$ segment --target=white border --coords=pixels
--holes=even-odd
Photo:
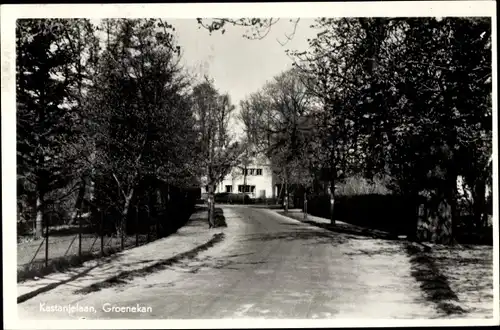
[[[231,320],[164,320],[64,321],[22,321],[17,319],[16,284],[16,255],[11,252],[16,245],[15,232],[16,205],[15,86],[15,19],[20,18],[34,18],[39,17],[56,18],[83,17],[87,18],[136,17],[193,18],[200,17],[308,17],[329,16],[333,17],[352,16],[400,16],[407,17],[430,16],[485,16],[492,17],[493,81],[493,165],[493,196],[498,196],[498,172],[497,55],[496,10],[494,1],[452,1],[382,2],[317,3],[273,3],[215,4],[211,3],[199,4],[141,4],[9,5],[1,5],[1,60],[2,83],[1,87],[2,123],[2,207],[4,278],[4,305],[5,327],[9,329],[19,328],[46,329],[132,328],[137,329],[146,327],[155,328],[219,328],[264,327],[268,328],[285,327],[348,327],[371,326],[377,327],[404,326],[481,325],[494,325],[499,323],[499,277],[498,198],[493,198],[494,212],[494,318],[487,320],[329,320],[265,320],[251,319],[243,321]]]
[[[500,296],[499,267],[500,258],[499,251],[500,240],[499,242],[499,202],[498,198],[499,194],[498,169],[499,164],[498,163],[498,74],[497,51],[497,18],[495,13],[492,17],[492,90],[493,126],[493,193],[493,233],[494,237],[493,260],[494,302],[494,315],[496,319],[496,324],[499,325],[500,311]]]
[[[38,17],[53,18],[90,18],[117,18],[150,17],[174,18],[219,17],[296,17],[311,18],[325,16],[335,17],[356,16],[378,16],[382,17],[393,16],[415,17],[426,16],[491,16],[495,14],[495,8],[494,1],[419,1],[418,3],[410,1],[374,1],[370,2],[316,2],[308,3],[304,2],[262,3],[210,3],[188,4],[175,3],[171,4],[85,4],[63,5],[54,4],[40,5],[3,5],[7,17],[24,18],[34,18]]]

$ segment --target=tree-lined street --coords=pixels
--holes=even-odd
[[[46,318],[77,318],[83,316],[93,319],[124,318],[178,319],[263,317],[268,318],[435,318],[443,312],[425,300],[416,281],[412,278],[410,261],[403,251],[401,242],[393,242],[331,232],[292,220],[268,210],[245,207],[224,207],[225,218],[228,223],[227,240],[198,255],[193,260],[187,260],[142,278],[137,278],[122,286],[108,288],[85,295],[61,295],[56,291],[38,296],[20,305],[18,309],[27,315],[40,317],[39,304],[78,304],[82,306],[95,306],[98,313],[85,315],[76,313],[70,317],[65,313],[44,313]],[[114,313],[101,310],[104,302],[114,306],[152,306],[152,313]]]
[[[89,19],[20,19],[16,21],[17,251],[27,254],[18,259],[18,316],[27,319],[216,319],[221,318],[386,319],[488,318],[493,312],[493,132],[492,19],[488,17],[360,17],[286,19],[293,33],[284,34],[287,41],[302,37],[306,43],[297,50],[280,43],[286,63],[276,64],[254,81],[245,67],[251,55],[231,55],[240,45],[265,41],[281,19],[271,18],[202,18],[188,20],[151,18]],[[204,57],[219,56],[241,68],[231,73],[217,61],[197,71],[195,61],[183,63],[190,41],[211,45]],[[210,38],[238,35],[238,40],[215,49]],[[63,306],[84,308],[77,312],[56,311]],[[260,45],[259,58],[266,60],[269,50]],[[218,204],[224,196],[230,205]]]

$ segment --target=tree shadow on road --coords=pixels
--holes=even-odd
[[[440,271],[429,254],[429,252],[421,249],[411,244],[407,244],[406,249],[409,256],[412,270],[411,274],[416,279],[425,295],[426,300],[435,303],[440,311],[447,315],[458,314],[463,314],[468,312],[456,304],[459,300],[457,296],[450,286],[448,280]]]
[[[131,280],[137,277],[143,277],[152,273],[160,271],[165,269],[169,266],[176,264],[186,259],[193,259],[200,253],[210,248],[224,239],[224,233],[219,233],[214,235],[212,239],[206,243],[199,246],[189,251],[182,253],[170,258],[162,260],[144,268],[134,270],[124,271],[121,272],[112,277],[83,288],[79,289],[74,292],[76,294],[87,294],[101,290],[110,287],[127,284],[129,280]]]
[[[346,225],[338,223],[334,225],[328,224],[324,224],[311,221],[303,221],[305,223],[334,232],[353,235],[362,236],[371,238],[376,239],[395,240],[399,240],[397,236],[389,233],[367,228],[364,228],[352,225]]]
[[[216,259],[203,262],[201,265],[193,267],[192,265],[187,265],[187,267],[190,267],[194,270],[190,272],[197,272],[201,269],[206,267],[214,269],[225,270],[240,270],[249,269],[244,266],[251,266],[267,264],[267,261],[249,261],[227,260]]]
[[[91,266],[87,267],[80,271],[76,273],[68,279],[54,282],[39,288],[35,290],[22,295],[18,296],[17,301],[18,304],[26,301],[38,295],[52,290],[62,285],[66,285],[79,279],[83,277],[88,277],[90,272],[94,269],[100,267],[104,264],[109,263],[117,259],[121,256],[117,255],[112,255],[100,260],[95,264]],[[35,282],[32,286],[34,287],[38,285]]]
[[[312,244],[326,244],[339,245],[345,243],[350,237],[343,235],[334,234],[329,232],[325,232],[312,230],[294,230],[290,229],[292,230],[268,233],[264,233],[250,234],[245,236],[242,240],[243,242],[248,241],[257,241],[261,242],[278,241],[295,241],[293,242],[301,241],[308,242]]]
[[[291,213],[277,212],[280,214],[298,221],[333,232],[349,235],[360,236],[376,239],[395,240],[399,240],[397,235],[387,232],[375,229],[358,226],[352,224],[344,223],[336,223],[335,225],[308,220],[303,218],[303,213]]]

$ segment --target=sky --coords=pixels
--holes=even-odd
[[[293,62],[285,53],[286,49],[303,51],[308,47],[307,39],[314,35],[318,32],[309,27],[313,23],[313,19],[301,19],[298,25],[293,39],[283,46],[276,40],[285,41],[285,33],[290,34],[293,30],[293,24],[287,18],[283,18],[273,26],[271,32],[262,40],[247,40],[242,36],[246,31],[246,27],[230,26],[225,27],[226,31],[223,35],[218,31],[211,34],[204,28],[198,29],[199,26],[195,19],[170,19],[169,23],[175,27],[178,40],[182,50],[183,64],[191,71],[200,75],[206,74],[214,79],[216,88],[222,93],[228,92],[237,111],[239,111],[239,103],[248,95],[260,89],[268,81],[281,72],[291,68]],[[240,123],[234,122],[232,126],[236,134],[240,135],[242,129]]]
[[[240,102],[248,95],[259,90],[276,75],[292,67],[292,60],[286,54],[286,49],[303,51],[308,48],[307,39],[313,37],[318,31],[309,27],[314,23],[314,19],[308,18],[301,18],[297,26],[292,40],[287,41],[286,34],[290,35],[293,31],[294,25],[289,18],[281,18],[277,23],[273,25],[271,30],[262,40],[249,40],[242,36],[248,31],[246,27],[227,25],[223,35],[219,30],[210,34],[208,30],[200,28],[195,18],[187,19],[180,19],[166,18],[165,21],[174,26],[178,44],[181,46],[182,65],[192,74],[202,77],[205,73],[214,80],[216,88],[222,93],[229,93],[232,102],[236,107],[230,127],[235,139],[241,139],[243,131],[241,122],[236,119],[240,109]],[[97,18],[90,21],[94,24],[99,25],[101,20]],[[210,19],[204,21],[209,24]],[[279,44],[286,41],[286,45]]]

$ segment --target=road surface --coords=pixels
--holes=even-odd
[[[312,319],[321,318],[430,318],[438,316],[436,309],[424,299],[416,281],[411,276],[410,264],[399,242],[392,242],[331,232],[286,218],[269,210],[240,206],[223,208],[228,227],[225,241],[200,254],[195,258],[140,278],[135,278],[126,284],[83,295],[66,294],[56,290],[38,296],[18,305],[20,316],[32,318],[39,317],[65,319],[83,318],[94,319],[132,318],[139,319],[288,318]],[[67,304],[87,308],[91,312],[57,313],[47,311],[50,306]]]

